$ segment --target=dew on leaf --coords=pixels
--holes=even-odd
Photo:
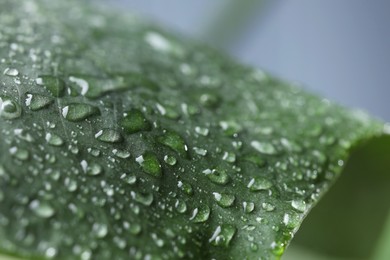
[[[69,79],[69,81],[74,83],[78,85],[81,89],[81,95],[83,95],[83,96],[88,92],[89,88],[89,83],[84,79],[72,76],[70,76]]]
[[[126,113],[125,117],[122,119],[121,124],[125,131],[129,134],[138,133],[136,132],[145,131],[150,131],[151,129],[151,125],[147,120],[144,115],[141,111],[136,109],[133,109]]]
[[[195,223],[201,223],[206,222],[209,218],[211,212],[210,208],[206,205],[202,205],[199,207],[194,209],[190,218],[191,221]]]
[[[32,111],[36,111],[44,108],[50,105],[54,100],[51,98],[43,95],[28,93],[30,94],[26,94],[26,97],[25,102],[26,106],[30,108]]]
[[[207,176],[208,179],[214,183],[222,185],[224,185],[228,183],[230,179],[229,175],[223,170],[217,169],[209,170],[211,169],[207,169],[202,172]]]
[[[137,202],[141,203],[142,205],[149,206],[153,203],[154,198],[152,193],[143,194],[141,193],[131,192],[131,195],[133,199]]]
[[[254,208],[255,208],[255,204],[252,202],[248,202],[244,201],[242,204],[243,206],[243,210],[245,213],[249,213],[253,212]]]
[[[187,204],[183,201],[178,199],[177,201],[176,199],[175,206],[176,210],[180,213],[185,213],[187,210]]]
[[[265,202],[264,201],[261,205],[264,210],[269,212],[274,210],[275,208],[275,206],[273,204]]]
[[[207,150],[201,148],[195,147],[193,147],[194,152],[199,155],[202,156],[206,156],[207,152]]]
[[[273,185],[274,184],[270,181],[264,178],[260,178],[258,177],[256,178],[252,178],[249,182],[247,186],[251,191],[257,191],[266,190],[270,189]]]
[[[169,165],[173,166],[176,165],[177,161],[177,160],[174,156],[166,155],[164,157],[164,161]]]
[[[251,143],[250,143],[253,148],[259,152],[263,154],[272,155],[277,154],[277,150],[275,148],[271,143],[267,142],[252,141]]]
[[[94,235],[98,238],[104,238],[108,233],[108,228],[106,224],[100,223],[94,223],[92,227],[92,231]]]
[[[209,129],[204,127],[200,127],[199,126],[195,127],[195,132],[200,135],[204,136],[208,136],[209,132]]]
[[[184,140],[178,133],[171,131],[165,131],[165,132],[162,136],[158,137],[158,141],[162,144],[170,148],[176,152],[181,156],[185,158],[187,157],[187,151],[188,149],[186,144]]]
[[[299,212],[305,212],[306,208],[306,204],[305,201],[301,200],[294,200],[291,202],[291,206],[296,210]]]
[[[0,117],[4,118],[5,119],[15,119],[20,117],[22,112],[22,110],[21,106],[14,101],[13,101],[9,99],[4,99],[0,97]]]
[[[65,119],[72,122],[78,122],[87,119],[87,118],[95,115],[99,115],[100,113],[99,109],[96,107],[88,104],[82,103],[72,103],[62,108],[62,114]]]
[[[48,204],[44,202],[40,202],[39,200],[33,200],[29,205],[30,209],[39,217],[44,218],[48,218],[52,217],[55,213],[54,209]]]
[[[17,69],[13,68],[6,68],[3,73],[4,75],[11,76],[17,76],[19,75],[19,71]]]
[[[236,155],[234,153],[230,152],[224,152],[223,157],[222,155],[222,159],[228,162],[233,163],[236,161]]]
[[[62,146],[63,144],[64,143],[62,138],[55,134],[50,133],[46,133],[45,138],[46,142],[50,145],[55,146]]]
[[[215,246],[218,246],[227,248],[229,245],[235,234],[237,230],[235,226],[228,224],[224,224],[222,225],[217,227],[208,242]]]
[[[220,193],[214,192],[213,193],[214,198],[218,205],[225,208],[230,207],[232,206],[235,200],[235,196],[231,194],[224,193]]]
[[[162,176],[162,172],[161,165],[157,157],[152,153],[148,152],[136,158],[136,162],[140,165],[143,171],[148,174],[155,177],[160,177]]]
[[[111,129],[102,129],[95,134],[95,138],[99,140],[100,141],[108,143],[117,143],[122,141],[123,139],[121,135],[118,131]]]
[[[22,161],[24,161],[28,160],[30,156],[29,151],[24,149],[20,148],[14,146],[9,149],[10,154],[16,158]]]
[[[62,79],[54,76],[46,75],[42,75],[44,76],[40,76],[36,79],[36,83],[39,85],[43,86],[55,97],[62,97],[64,94],[66,84],[65,83]]]

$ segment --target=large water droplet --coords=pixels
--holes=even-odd
[[[252,178],[248,184],[247,187],[252,191],[257,191],[266,190],[270,189],[273,185],[274,184],[270,181],[266,179],[262,178]]]
[[[213,193],[214,198],[218,205],[225,208],[230,207],[232,206],[235,200],[235,196],[231,194],[224,193],[220,193],[214,192]]]
[[[294,200],[291,202],[291,206],[296,210],[300,212],[304,212],[306,209],[306,205],[305,201],[301,200]]]
[[[171,131],[165,131],[164,135],[159,137],[158,140],[160,143],[170,148],[175,151],[181,156],[185,158],[187,157],[187,150],[188,150],[187,146],[184,141],[184,140],[178,133]]]
[[[143,171],[155,177],[160,177],[162,176],[162,172],[161,165],[158,159],[154,154],[148,152],[136,158],[136,162],[140,165]]]
[[[32,94],[26,94],[26,98],[25,102],[26,106],[30,108],[32,111],[36,111],[44,108],[50,105],[53,101],[53,99],[49,97],[43,95],[37,94],[33,93],[35,94],[30,93]]]
[[[127,112],[125,117],[122,119],[121,124],[125,131],[129,134],[131,134],[136,133],[142,131],[147,131],[151,130],[151,125],[146,119],[142,112],[136,109],[132,109],[131,111]]]
[[[95,138],[102,142],[113,143],[121,142],[123,140],[121,135],[118,131],[111,129],[102,129],[95,134]]]
[[[22,112],[21,106],[14,101],[13,101],[9,99],[1,98],[0,96],[0,116],[5,119],[15,119],[20,117]]]
[[[74,122],[82,121],[83,120],[94,115],[96,115],[100,114],[100,112],[98,108],[94,106],[88,104],[80,103],[72,103],[62,108],[62,113],[63,117],[69,121]]]
[[[235,226],[229,224],[225,224],[221,226],[218,226],[214,232],[209,240],[210,243],[215,246],[219,246],[227,248],[229,245],[235,234],[237,230]]]
[[[211,212],[210,208],[206,205],[202,205],[199,207],[194,209],[192,213],[192,215],[190,219],[192,221],[195,223],[201,223],[206,222],[209,218]]]
[[[216,169],[210,170],[211,169],[207,169],[202,172],[205,174],[206,174],[207,178],[214,183],[222,185],[224,185],[228,183],[230,179],[229,175],[223,170]]]

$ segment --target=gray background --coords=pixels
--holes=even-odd
[[[272,0],[251,14],[253,15],[232,42],[221,47],[242,61],[263,69],[283,78],[301,83],[304,87],[325,97],[348,106],[361,108],[380,118],[390,121],[390,9],[390,0],[284,0]],[[191,37],[208,41],[204,33],[218,14],[229,1],[217,0],[106,0],[114,6],[127,9]]]

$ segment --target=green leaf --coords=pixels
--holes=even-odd
[[[255,259],[279,259],[305,216],[339,175],[351,147],[364,140],[383,134],[388,127],[360,112],[347,110],[252,68],[240,65],[214,50],[175,36],[127,15],[91,7],[75,1],[10,1],[3,1],[0,13],[0,98],[0,250],[3,254],[34,259],[52,258],[71,259]]]

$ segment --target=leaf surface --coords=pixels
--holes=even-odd
[[[384,133],[385,125],[360,112],[347,110],[255,69],[241,65],[214,50],[174,35],[127,15],[91,7],[75,1],[39,1],[3,1],[0,14],[0,251],[4,254],[35,259],[53,258],[68,259],[213,259],[276,259],[280,257],[307,213],[338,176],[351,147],[361,141]]]

